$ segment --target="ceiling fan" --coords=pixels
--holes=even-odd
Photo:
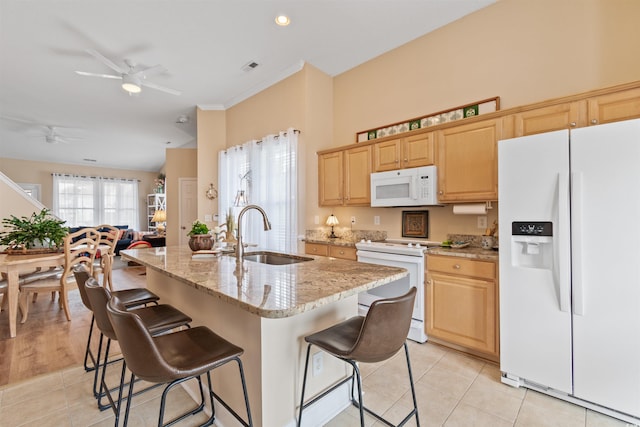
[[[46,143],[53,144],[62,143],[69,144],[74,141],[82,139],[82,138],[77,137],[63,136],[58,133],[55,126],[46,126],[46,131],[44,135]]]
[[[146,80],[149,74],[165,71],[167,70],[161,65],[156,65],[151,67],[143,68],[138,67],[137,64],[127,59],[123,61],[127,68],[120,67],[112,61],[93,49],[86,49],[86,52],[108,67],[118,73],[118,75],[93,73],[82,71],[76,71],[77,74],[84,76],[96,77],[112,79],[120,79],[122,82],[122,88],[130,94],[136,94],[141,92],[143,86],[175,95],[180,95],[181,91],[161,86]]]
[[[42,138],[44,135],[45,142],[52,144],[62,143],[69,144],[84,138],[70,136],[66,135],[62,135],[59,133],[59,129],[81,129],[67,126],[44,124],[31,120],[7,116],[0,116],[0,119],[7,120],[14,122],[25,124],[30,128],[34,128],[35,127],[40,129],[37,136],[33,134],[29,135],[32,138]],[[13,130],[22,134],[24,130]]]

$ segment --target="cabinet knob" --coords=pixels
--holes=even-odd
[[[596,119],[592,119],[591,122],[591,124],[597,124],[598,122],[598,120]]]
[[[575,122],[571,122],[570,125],[570,127],[576,127],[577,123]]]
[[[460,269],[460,265],[458,264],[456,264],[452,267],[455,269]]]
[[[341,250],[338,252],[342,255],[344,255],[344,251],[342,250]]]
[[[441,190],[437,192],[439,193],[437,194],[442,195],[443,193],[443,191]]]
[[[399,163],[399,159],[398,161],[396,158],[395,163]]]
[[[408,159],[406,157],[404,160],[405,163],[408,163]]]

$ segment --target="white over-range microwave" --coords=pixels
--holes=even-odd
[[[371,183],[371,207],[420,206],[437,205],[437,171],[436,166],[425,166],[423,167],[404,169],[382,172],[372,173],[370,177]]]

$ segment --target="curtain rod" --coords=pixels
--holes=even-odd
[[[236,148],[242,150],[243,150],[243,145],[236,145],[238,146],[230,147],[222,152],[225,154],[227,154],[227,150],[232,148]],[[297,129],[293,129],[293,133],[295,134],[299,134],[302,132],[301,131]],[[263,142],[263,140],[261,139],[259,140],[255,140],[256,144],[259,144]],[[288,134],[286,133],[288,132],[284,131],[281,133],[285,136]],[[274,138],[277,139],[279,138],[279,135],[274,135]]]
[[[76,178],[95,179],[118,180],[123,181],[135,181],[140,182],[142,181],[138,179],[120,178],[107,177],[99,176],[94,176],[76,175],[70,174],[52,173],[51,175],[53,176],[66,177]]]

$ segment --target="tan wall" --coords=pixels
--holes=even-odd
[[[219,188],[218,181],[218,152],[226,148],[226,131],[227,127],[226,122],[226,111],[206,111],[198,108],[197,112],[198,128],[197,132],[198,150],[197,160],[198,180],[198,219],[206,224],[210,228],[218,224],[213,221],[214,215],[218,213],[218,198],[211,200],[205,197],[206,192],[212,183],[217,190]],[[207,217],[211,215],[211,221],[206,221]]]
[[[167,213],[166,240],[166,245],[175,245],[179,244],[179,233],[186,232],[180,229],[179,218],[179,178],[197,178],[198,168],[198,150],[194,149],[175,148],[166,150],[166,160],[165,167],[167,179],[166,187]]]
[[[18,183],[41,184],[41,201],[48,209],[52,207],[53,182],[51,173],[57,173],[132,179],[140,180],[138,190],[140,215],[139,220],[139,227],[142,231],[147,229],[146,208],[146,194],[151,193],[154,186],[153,182],[158,173],[129,170],[105,168],[86,166],[21,160],[5,158],[0,158],[0,170],[12,180]]]

